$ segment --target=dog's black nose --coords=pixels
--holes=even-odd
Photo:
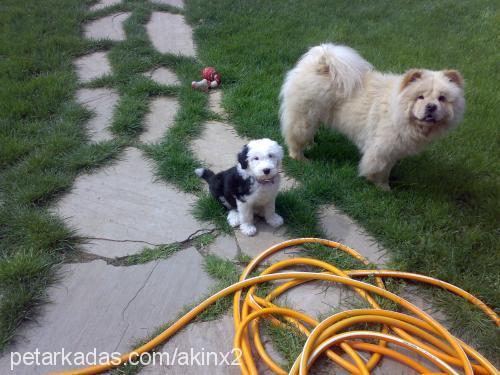
[[[268,175],[270,173],[270,169],[268,168],[264,169],[263,170],[264,174]]]
[[[433,112],[437,109],[437,105],[433,103],[428,103],[425,108],[426,108],[427,113],[428,112]]]

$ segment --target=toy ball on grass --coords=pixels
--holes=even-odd
[[[206,67],[201,71],[202,81],[192,81],[192,88],[204,91],[208,91],[209,89],[218,87],[221,82],[221,77],[219,73],[212,67]]]

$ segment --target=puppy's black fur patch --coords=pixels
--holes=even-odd
[[[248,166],[248,162],[247,158],[249,149],[248,146],[249,145],[245,145],[242,150],[238,155],[237,157],[238,161],[241,166],[242,169],[246,169]]]
[[[239,174],[236,166],[216,174],[209,169],[203,168],[201,173],[197,175],[202,178],[208,183],[210,192],[215,199],[216,199],[228,209],[237,209],[236,199],[243,202],[245,201],[245,196],[250,194],[251,186],[255,182],[253,177],[244,178]],[[242,168],[246,169],[248,165],[246,158],[248,150],[248,146],[246,146],[238,156],[238,160]]]

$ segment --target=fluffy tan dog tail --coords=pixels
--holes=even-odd
[[[349,47],[340,45],[336,45],[328,43],[312,48],[308,54],[318,56],[319,72],[329,75],[336,88],[336,95],[346,97],[350,96],[355,89],[361,85],[363,76],[367,72],[373,69],[372,65],[364,59],[353,49]]]

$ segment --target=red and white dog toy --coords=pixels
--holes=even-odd
[[[212,67],[206,67],[201,71],[202,81],[192,81],[192,88],[204,91],[208,91],[210,89],[215,88],[219,86],[221,82],[221,77],[219,73]]]

